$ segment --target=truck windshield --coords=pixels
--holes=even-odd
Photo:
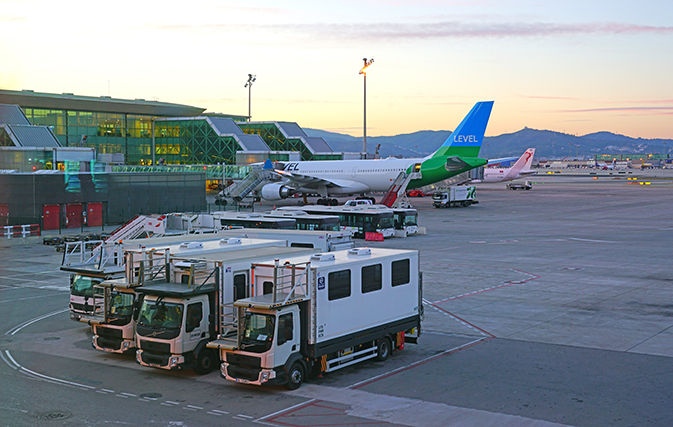
[[[275,324],[275,316],[256,313],[247,313],[244,322],[243,335],[241,339],[241,350],[259,353],[267,352],[271,347],[273,339]]]
[[[126,324],[131,320],[133,313],[133,308],[134,298],[133,294],[116,292],[112,292],[110,299],[109,311],[108,316],[110,324],[122,325]]]
[[[182,322],[183,308],[182,304],[163,302],[149,301],[145,300],[142,305],[139,316],[138,325],[144,327],[156,329],[180,329]]]
[[[101,280],[96,278],[74,274],[71,278],[70,287],[70,291],[72,295],[93,297],[93,288],[95,284],[99,284]]]

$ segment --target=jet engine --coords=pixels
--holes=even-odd
[[[286,186],[282,184],[277,183],[273,183],[264,185],[261,189],[261,195],[264,199],[269,201],[285,199],[291,196],[298,191],[294,189]]]

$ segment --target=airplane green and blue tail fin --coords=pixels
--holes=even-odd
[[[475,158],[479,156],[479,152],[482,144],[486,128],[494,102],[490,101],[477,103],[459,125],[451,134],[443,144],[431,157],[446,156],[459,156],[463,158]]]

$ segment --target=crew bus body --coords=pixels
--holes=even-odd
[[[242,227],[249,228],[272,229],[282,229],[289,230],[296,229],[296,221],[292,218],[276,218],[266,217],[262,214],[254,213],[218,212],[213,214],[213,217],[215,224],[219,221],[220,228]]]
[[[367,207],[323,206],[304,206],[300,207],[282,207],[277,209],[290,211],[295,210],[301,210],[313,215],[338,215],[340,230],[345,231],[351,231],[354,238],[365,238],[367,233],[378,233],[382,234],[384,238],[394,236],[395,232],[393,220],[393,211],[389,209],[367,209]]]
[[[297,230],[322,231],[340,231],[340,217],[334,214],[330,215],[324,215],[310,214],[302,210],[290,211],[273,210],[265,213],[263,217],[272,218],[290,218],[296,221],[295,227]]]

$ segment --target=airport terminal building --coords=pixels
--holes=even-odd
[[[16,91],[0,90],[0,103],[6,107],[0,110],[0,147],[14,147],[45,146],[40,142],[34,142],[34,136],[20,131],[29,125],[49,130],[62,148],[93,148],[102,162],[132,165],[195,165],[242,165],[263,161],[269,158],[275,161],[302,160],[338,160],[343,158],[344,153],[335,153],[322,138],[309,137],[295,122],[248,122],[248,116],[206,113],[204,108],[142,99],[128,100],[102,96],[98,97],[80,96],[69,93],[58,94],[40,93],[29,90]],[[21,110],[10,112],[11,107]]]

